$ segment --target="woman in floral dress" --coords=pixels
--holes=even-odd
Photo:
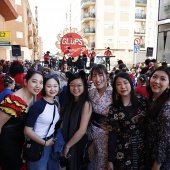
[[[111,96],[112,92],[112,87],[108,85],[107,80],[107,70],[105,66],[101,64],[98,64],[94,65],[91,71],[91,77],[93,82],[95,86],[94,88],[90,89],[89,94],[93,109],[92,118],[92,124],[91,126],[92,132],[97,150],[97,154],[94,160],[88,165],[88,169],[91,170],[107,170],[108,148],[108,130],[103,127],[102,126],[107,119],[109,108],[110,103],[111,105],[112,100]]]
[[[117,169],[124,170],[145,170],[145,153],[144,146],[146,117],[146,104],[147,106],[146,98],[142,95],[136,95],[133,88],[133,84],[130,77],[128,73],[122,72],[116,75],[114,79],[113,86],[113,104],[110,106],[108,118],[109,130],[110,130],[109,134],[108,145],[108,170],[119,170]]]
[[[170,88],[170,68],[165,66],[161,66],[156,69],[151,75],[149,82],[149,84],[147,88],[149,93],[149,108],[147,116],[147,143],[146,141],[147,147],[147,170],[170,170]]]

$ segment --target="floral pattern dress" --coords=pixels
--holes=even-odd
[[[124,170],[145,170],[145,152],[144,148],[145,144],[144,145],[145,135],[146,113],[146,109],[147,103],[146,98],[142,95],[137,95],[137,98],[140,103],[140,105],[137,109],[133,105],[129,106],[117,107],[113,104],[110,108],[109,111],[108,120],[109,128],[111,131],[109,133],[109,142],[108,150],[109,159],[108,157],[109,162],[112,162],[114,166],[114,170],[119,170],[117,169]]]
[[[153,165],[154,161],[161,165],[161,170],[170,170],[170,101],[168,101],[162,106],[161,111],[160,111],[155,119],[152,119],[148,117],[147,122],[147,167],[148,165],[147,169],[150,170]]]
[[[107,170],[108,154],[108,130],[101,128],[98,127],[92,124],[92,132],[94,139],[95,144],[97,149],[97,154],[93,162],[88,165],[88,170]],[[92,88],[89,93],[89,96],[92,104],[93,110],[93,112],[100,114],[107,117],[108,115],[109,107],[112,102],[112,87],[110,86],[109,85],[106,89],[106,90],[102,96],[100,97],[97,89],[96,88]]]

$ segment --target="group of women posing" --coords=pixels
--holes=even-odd
[[[157,68],[150,76],[148,87],[149,101],[142,95],[136,94],[133,88],[133,84],[128,73],[122,72],[118,73],[115,77],[112,86],[109,84],[107,70],[104,65],[98,64],[93,66],[91,73],[91,78],[95,87],[88,89],[86,75],[84,71],[80,71],[76,73],[65,72],[68,79],[67,92],[64,109],[62,115],[62,126],[63,137],[66,143],[64,150],[64,157],[68,159],[66,166],[66,170],[118,170],[170,170],[170,165],[169,161],[170,153],[170,138],[169,134],[170,120],[170,68],[165,66]],[[40,160],[36,162],[27,162],[28,170],[48,170],[48,161],[50,156],[51,148],[55,141],[53,137],[55,125],[59,119],[58,105],[54,99],[59,91],[59,82],[57,76],[48,74],[43,78],[39,72],[33,71],[28,71],[25,79],[23,88],[12,94],[6,96],[0,105],[0,165],[3,170],[20,170],[22,164],[21,153],[24,140],[24,133],[30,138],[38,143],[44,145],[44,154]],[[88,129],[92,133],[97,150],[97,154],[91,163],[85,164],[83,158],[84,147],[88,139]],[[42,97],[36,101],[34,96],[38,94],[42,89]],[[48,128],[53,118],[54,106],[55,108],[55,115],[53,124],[48,132]]]

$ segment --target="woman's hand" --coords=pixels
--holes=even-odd
[[[67,157],[70,149],[70,146],[69,148],[67,144],[64,149],[64,157],[67,158],[69,157]]]
[[[160,165],[155,161],[153,165],[151,170],[160,170],[161,165]]]
[[[108,162],[108,170],[114,170],[113,163],[112,162]]]
[[[51,138],[47,141],[46,140],[45,146],[50,146],[54,144],[54,140],[55,139]]]

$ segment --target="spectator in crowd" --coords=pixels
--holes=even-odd
[[[28,110],[35,100],[35,96],[40,92],[43,86],[43,78],[41,74],[37,72],[30,70],[27,74],[25,78],[25,86],[21,89],[10,95],[7,95],[1,103],[0,106],[0,166],[5,170],[20,170],[22,166],[23,162],[21,157],[23,142],[24,144],[25,137],[23,132],[24,130],[25,121]]]
[[[146,87],[148,79],[146,75],[142,74],[137,78],[137,87],[135,89],[135,93],[137,94],[141,94],[144,95],[148,100],[148,93],[146,89]]]
[[[59,91],[59,83],[58,76],[55,74],[51,75],[47,73],[44,77],[43,85],[42,94],[43,97],[37,100],[31,107],[28,113],[28,117],[24,131],[27,136],[34,141],[44,146],[44,150],[43,155],[40,160],[34,162],[28,161],[27,164],[28,170],[47,170],[48,164],[50,157],[51,150],[55,140],[53,137],[54,135],[55,126],[57,122],[59,119],[59,112],[55,100],[54,100]]]
[[[64,150],[64,157],[70,160],[67,163],[66,170],[77,170],[81,169],[84,164],[83,160],[83,156],[84,148],[87,142],[87,137],[86,133],[92,111],[92,107],[88,96],[88,87],[87,83],[86,74],[85,72],[81,70],[80,72],[76,73],[66,72],[66,75],[68,79],[67,97],[65,102],[65,106],[63,112],[63,126],[62,124],[63,131],[63,135],[64,139],[67,143]]]
[[[4,89],[4,83],[3,78],[4,78],[6,74],[4,73],[3,72],[3,68],[0,64],[0,94]]]
[[[23,87],[24,87],[24,80],[25,76],[24,72],[24,68],[20,60],[14,60],[11,65],[9,71],[9,76],[10,76],[15,79],[15,82],[19,84]]]
[[[49,53],[50,55],[50,51],[47,51],[45,55],[44,53],[44,64],[45,64],[49,65],[50,57]]]
[[[107,168],[108,154],[108,130],[103,126],[102,126],[105,122],[107,118],[109,109],[109,106],[112,102],[112,96],[111,98],[112,92],[112,88],[108,83],[107,77],[108,79],[107,69],[104,65],[100,64],[96,64],[92,67],[91,74],[91,78],[93,82],[95,87],[90,89],[89,92],[89,96],[92,103],[93,112],[91,121],[92,121],[91,125],[92,133],[94,137],[94,141],[97,149],[97,154],[95,158],[88,166],[88,170],[106,170]]]
[[[146,142],[147,146],[147,160],[147,168],[145,169],[160,170],[169,170],[170,168],[170,153],[169,155],[170,147],[170,115],[170,68],[166,66],[162,66],[160,67],[159,67],[151,74],[147,88],[149,95],[149,105],[147,117],[147,128],[146,130],[147,134],[147,138]]]
[[[13,94],[13,92],[15,85],[15,80],[11,77],[7,75],[3,78],[4,84],[5,89],[0,93],[0,103],[1,103],[5,96],[9,94]]]
[[[146,59],[145,62],[145,67],[142,68],[141,73],[141,74],[145,74],[149,69],[149,67],[150,59]]]
[[[113,84],[113,95],[112,93],[113,102],[109,109],[108,122],[110,131],[108,141],[108,170],[127,170],[134,169],[138,170],[141,169],[145,170],[145,154],[144,150],[145,130],[146,121],[145,120],[147,99],[142,95],[136,95],[133,88],[133,83],[128,73],[120,72],[115,76]]]
[[[85,45],[82,47],[82,53],[81,51],[82,58],[83,68],[86,69],[86,68],[87,64],[86,66],[87,62],[87,58],[89,55],[88,51]]]

